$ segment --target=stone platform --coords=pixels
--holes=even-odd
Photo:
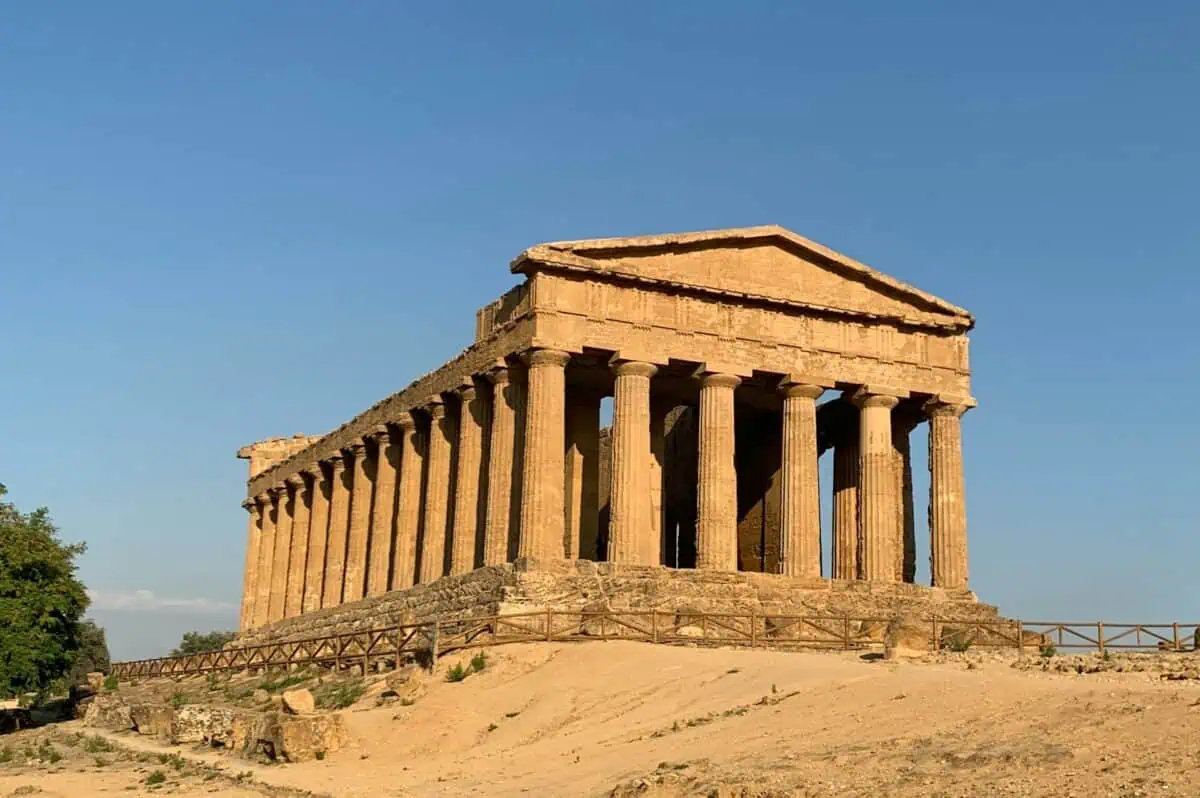
[[[566,611],[599,610],[692,613],[770,614],[885,619],[899,616],[981,622],[1001,620],[996,607],[979,602],[971,591],[934,588],[914,584],[815,579],[760,573],[678,569],[577,560],[540,561],[520,559],[512,563],[481,568],[459,576],[444,577],[434,582],[286,619],[242,634],[233,645],[240,646],[324,636],[382,627],[472,617],[552,610]]]

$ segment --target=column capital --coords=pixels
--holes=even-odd
[[[423,409],[434,421],[439,420],[446,415],[445,401],[440,395],[428,398]]]
[[[505,385],[511,382],[511,376],[509,366],[505,363],[501,362],[496,364],[484,374],[485,378],[495,386],[500,386]]]
[[[306,473],[315,480],[319,480],[323,478],[324,473],[321,462],[318,462],[311,464],[303,469],[304,473]]]
[[[248,498],[241,502],[241,506],[248,512],[253,512],[258,508],[258,503],[254,499]]]
[[[784,382],[779,386],[779,390],[783,393],[785,397],[794,398],[792,397],[810,399],[815,401],[825,392],[826,388],[815,384],[799,382]]]
[[[922,410],[928,418],[952,416],[958,419],[977,404],[973,399],[953,398],[937,396],[930,399],[922,405]]]
[[[477,394],[477,387],[474,381],[473,377],[466,377],[455,389],[455,391],[464,403],[474,400]]]
[[[271,497],[269,491],[264,491],[255,497],[255,501],[260,505],[264,506],[269,505],[271,501]]]
[[[570,353],[561,350],[549,349],[531,349],[521,354],[521,358],[531,369],[546,366],[565,367],[570,359]]]
[[[907,397],[907,392],[896,392],[864,386],[849,396],[850,401],[859,409],[880,407],[890,409],[897,406],[901,398]]]
[[[379,446],[387,446],[390,441],[390,430],[386,424],[382,424],[375,427],[369,432],[367,437],[373,438]]]
[[[365,450],[365,439],[350,444],[342,449],[343,458],[348,459],[356,459],[362,457]]]
[[[289,476],[285,480],[285,484],[297,489],[302,489],[307,485],[301,473],[297,473]]]
[[[285,482],[284,484],[274,486],[267,491],[272,498],[279,499],[281,498],[286,500],[288,493],[288,486]]]
[[[616,376],[631,376],[651,378],[657,374],[658,370],[658,366],[648,362],[632,360],[613,360],[610,364],[610,368]]]
[[[411,411],[408,411],[400,414],[392,423],[403,432],[407,432],[416,428],[416,421]]]
[[[326,461],[329,465],[333,474],[338,474],[344,471],[346,464],[346,459],[344,455],[338,455],[340,456],[335,456]]]
[[[722,372],[703,372],[698,374],[702,387],[708,388],[712,387],[719,388],[736,388],[742,383],[742,378],[736,375]]]

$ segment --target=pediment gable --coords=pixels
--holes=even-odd
[[[615,276],[779,302],[834,313],[890,319],[916,325],[967,330],[973,326],[973,317],[965,310],[780,227],[770,226],[683,234],[546,243],[526,250],[511,264],[514,272],[536,271],[540,267],[599,272]]]

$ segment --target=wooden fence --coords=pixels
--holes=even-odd
[[[881,649],[891,619],[825,616],[617,611],[548,611],[443,620],[226,649],[192,655],[113,663],[110,673],[124,679],[198,675],[227,671],[289,669],[309,665],[339,669],[360,665],[363,673],[412,661],[435,662],[439,655],[462,649],[522,642],[567,642],[609,640],[626,640],[665,644],[687,644],[768,648]],[[1041,621],[975,621],[932,617],[918,623],[928,624],[928,639],[934,647],[955,649],[978,648],[1007,649],[1036,654],[1057,650],[1191,651],[1200,635],[1200,624],[1120,624]]]

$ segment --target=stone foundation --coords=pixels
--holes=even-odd
[[[481,568],[459,576],[444,577],[432,583],[291,618],[242,634],[232,646],[238,647],[270,642],[316,637],[391,626],[461,618],[553,610],[587,610],[642,611],[814,616],[887,619],[899,616],[982,622],[1000,620],[996,607],[979,602],[973,593],[902,583],[876,583],[854,580],[830,580],[748,572],[706,571],[576,560],[546,562],[522,559],[512,563]]]

